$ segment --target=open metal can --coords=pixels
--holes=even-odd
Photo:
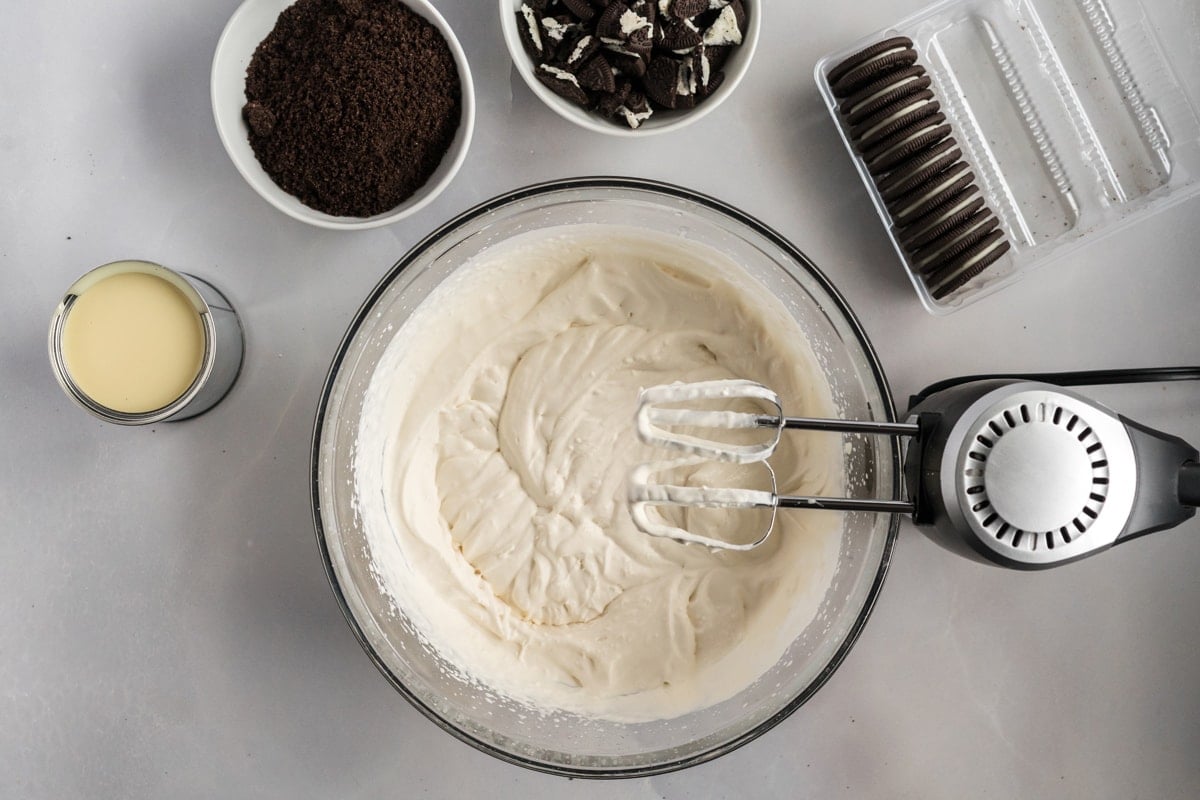
[[[123,425],[140,425],[191,418],[211,409],[230,391],[240,371],[244,352],[244,338],[239,318],[227,298],[206,280],[139,259],[107,263],[84,274],[67,290],[52,316],[49,333],[49,356],[54,374],[69,398],[100,419]],[[113,400],[112,382],[124,379],[114,365],[129,369],[130,381],[160,380],[164,372],[184,376],[158,402],[127,404]],[[154,327],[163,320],[162,308],[153,308],[165,302],[176,316],[182,315],[184,328],[190,341],[183,342],[179,357],[187,360],[182,366],[162,342],[170,336]],[[155,363],[171,369],[159,369],[135,352],[141,343],[154,347]],[[83,370],[83,359],[82,352],[94,361]],[[107,328],[121,328],[111,336]],[[104,384],[103,393],[94,388]],[[91,308],[101,304],[99,313]]]

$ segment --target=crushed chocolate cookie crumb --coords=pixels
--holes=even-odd
[[[262,167],[280,187],[318,211],[339,216],[368,217],[388,211],[406,200],[430,178],[452,143],[461,118],[461,84],[454,58],[444,38],[434,26],[396,0],[299,0],[281,13],[272,31],[258,46],[247,69],[244,113],[249,141]]]

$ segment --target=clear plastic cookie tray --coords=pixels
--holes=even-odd
[[[1197,19],[1152,20],[1137,0],[950,0],[937,4],[819,61],[815,73],[819,89],[925,308],[935,314],[950,313],[1005,286],[1062,255],[1200,191],[1200,129],[1195,108],[1200,105],[1178,76],[1200,79],[1200,53],[1194,33],[1170,52],[1159,46],[1173,26],[1195,26]],[[874,43],[895,36],[909,37],[962,152],[975,173],[981,195],[996,215],[1012,248],[998,261],[943,299],[934,299],[900,243],[896,227],[862,157],[856,153],[827,76],[840,62]]]

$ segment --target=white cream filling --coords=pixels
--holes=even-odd
[[[526,4],[523,4],[520,10],[525,20],[530,35],[539,53],[544,50],[541,33],[534,10]]]
[[[627,37],[639,30],[652,27],[650,21],[639,14],[631,10],[627,10],[621,14],[619,20],[620,28],[623,35]]]
[[[929,284],[930,292],[936,292],[979,263],[1004,244],[1005,240],[1001,235],[992,244],[985,248],[976,255],[968,259],[958,268],[944,276],[940,276],[938,280]]]
[[[910,83],[920,80],[920,76],[909,76],[899,81],[890,84],[871,94],[856,104],[847,107],[846,116],[851,116],[860,108],[864,107],[888,93],[898,89]]]
[[[566,70],[545,64],[540,64],[539,68],[552,75],[557,79],[566,81],[578,88],[580,85],[575,75]]]
[[[950,168],[942,181],[904,206],[898,208],[895,217],[900,220],[908,216],[927,201],[932,199],[960,179],[968,170],[965,163],[960,164]]]
[[[898,151],[906,145],[920,137],[937,128],[942,123],[934,124],[931,119],[928,120],[915,131],[884,151],[877,154],[871,161],[872,164],[877,163],[893,153]]]
[[[636,112],[624,105],[617,108],[617,113],[623,117],[629,127],[633,129],[637,129],[641,123],[650,118],[653,112],[649,106],[644,112]]]
[[[796,414],[835,415],[827,384],[800,327],[774,295],[725,257],[687,240],[632,228],[578,224],[520,236],[487,250],[440,285],[395,332],[368,387],[355,446],[355,493],[374,576],[385,593],[451,667],[482,687],[532,705],[622,721],[669,718],[731,698],[773,666],[814,617],[836,569],[841,535],[840,515],[802,511],[781,514],[773,537],[751,553],[716,552],[646,535],[633,525],[626,496],[631,468],[664,454],[637,441],[633,419],[640,387],[667,382],[746,378],[776,389]],[[838,437],[799,431],[787,435],[772,459],[782,493],[841,494],[842,455]],[[693,477],[703,485],[738,487],[747,467],[714,462],[701,465]],[[761,524],[752,512],[728,510],[721,529],[751,539]]]
[[[677,73],[677,80],[675,93],[680,96],[687,96],[694,95],[696,90],[696,74],[692,61],[689,59],[680,63]]]
[[[580,38],[568,59],[568,63],[573,64],[580,60],[586,50],[593,40],[593,35],[587,35]]]
[[[883,52],[869,58],[854,67],[852,71],[857,71],[863,68],[876,63],[894,54],[903,52],[909,48],[902,45],[898,45]]]
[[[913,231],[915,236],[928,231],[932,230],[975,202],[979,198],[973,193],[962,199],[957,203],[939,212],[930,221],[917,231]]]
[[[913,260],[918,269],[923,269],[928,265],[935,262],[955,245],[973,234],[981,228],[989,224],[992,217],[986,214],[975,223],[953,237],[946,243],[938,249],[922,255]]]
[[[561,43],[569,27],[561,23],[556,19],[552,17],[546,17],[542,19],[542,25],[545,29],[547,37],[557,42]]]
[[[933,101],[929,98],[923,98],[899,109],[865,131],[858,137],[860,141],[866,141],[874,134],[902,117],[906,114],[917,110],[929,103]]]
[[[738,24],[736,15],[732,6],[725,6],[717,18],[705,32],[702,40],[703,44],[710,46],[729,45],[740,45],[742,41],[742,32]]]

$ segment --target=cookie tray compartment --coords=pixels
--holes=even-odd
[[[1137,0],[946,0],[819,61],[815,71],[818,87],[924,306],[934,314],[947,314],[1018,280],[1036,268],[1121,227],[1200,191],[1200,124],[1197,120],[1197,101],[1177,76],[1200,76],[1200,53],[1185,43],[1164,51],[1158,33],[1169,33],[1174,20],[1151,20]],[[897,230],[863,161],[856,152],[826,76],[839,62],[873,43],[899,34],[910,38],[966,160],[974,170],[982,196],[996,214],[1012,248],[1002,258],[948,297],[934,300],[898,241]]]

